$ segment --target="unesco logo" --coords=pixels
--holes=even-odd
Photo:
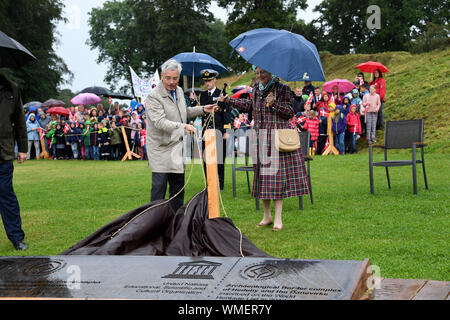
[[[266,280],[268,279],[277,277],[280,273],[278,267],[271,264],[262,263],[258,264],[251,265],[241,271],[241,274],[244,278],[256,280]]]

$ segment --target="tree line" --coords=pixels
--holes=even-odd
[[[313,9],[320,17],[308,22],[298,18],[298,13],[308,8],[307,0],[216,0],[219,6],[228,10],[227,22],[216,19],[210,9],[212,0],[109,0],[100,7],[91,10],[89,20],[90,30],[87,45],[99,51],[97,62],[106,64],[110,67],[104,81],[114,90],[129,90],[130,88],[116,88],[121,79],[129,79],[129,66],[144,77],[149,76],[167,59],[179,53],[194,50],[210,54],[234,72],[240,72],[248,69],[249,65],[233,51],[227,43],[241,33],[253,29],[265,27],[288,30],[302,35],[317,46],[319,51],[328,51],[334,54],[361,53],[372,53],[386,51],[400,51],[423,52],[449,46],[449,2],[437,0],[400,0],[396,1],[378,0],[360,1],[324,0]],[[55,33],[56,23],[66,20],[62,13],[65,4],[59,0],[2,0],[0,6],[0,30],[15,38],[36,55],[40,61],[15,71],[5,69],[0,71],[20,84],[28,100],[36,100],[55,95],[60,87],[70,80],[72,74],[62,59],[55,54],[52,46],[57,40]],[[371,20],[376,20],[375,27],[371,27]],[[371,6],[378,10],[373,11],[367,10]]]

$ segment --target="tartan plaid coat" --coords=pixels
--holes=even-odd
[[[257,85],[253,87],[253,91],[252,99],[237,99],[231,98],[229,103],[240,111],[245,113],[252,112],[253,116],[255,129],[254,136],[250,136],[250,144],[253,148],[252,152],[253,164],[260,163],[258,174],[258,166],[254,165],[255,170],[252,196],[262,199],[271,199],[275,200],[298,196],[309,193],[309,189],[307,181],[307,175],[303,156],[300,149],[292,152],[279,152],[275,149],[273,141],[273,129],[294,129],[288,120],[294,116],[293,101],[293,95],[291,89],[276,79],[273,84],[262,93]],[[276,98],[271,107],[266,107],[266,97],[272,91]],[[260,151],[258,156],[256,152],[258,147]],[[256,141],[256,137],[260,138]]]

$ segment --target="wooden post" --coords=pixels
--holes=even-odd
[[[128,156],[129,161],[130,160],[131,160],[133,156],[137,158],[141,158],[140,156],[136,154],[131,150],[130,149],[128,142],[128,141],[124,126],[122,126],[121,129],[123,137],[127,152],[126,153],[122,159],[122,161],[125,161]]]
[[[217,161],[216,138],[216,134],[215,129],[207,129],[204,134],[205,142],[205,156],[207,179],[208,205],[209,215],[209,219],[220,217],[219,196],[219,187],[218,176]]]
[[[332,122],[331,122],[334,115],[334,112],[330,112],[328,117],[327,124],[327,132],[329,145],[326,150],[321,154],[323,155],[327,155],[331,153],[332,153],[335,155],[339,155],[339,151],[335,148],[334,143],[334,137],[332,131]]]

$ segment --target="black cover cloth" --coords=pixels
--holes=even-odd
[[[244,257],[272,257],[265,252],[256,247],[250,240],[237,229],[230,218],[223,217],[212,219],[208,219],[208,206],[207,193],[206,189],[198,193],[174,214],[169,202],[165,200],[157,200],[132,210],[99,229],[83,240],[61,253],[63,255],[144,255],[167,256],[205,256]]]

